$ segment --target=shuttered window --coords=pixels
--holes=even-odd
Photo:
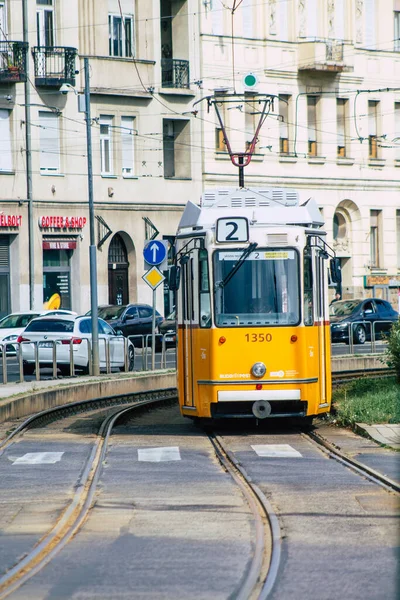
[[[243,37],[253,37],[253,5],[251,0],[243,0],[242,6],[243,24]]]
[[[215,35],[223,35],[223,20],[224,8],[221,0],[211,0],[211,7],[212,29],[212,33]]]
[[[316,38],[318,34],[318,5],[317,0],[307,0],[307,38]]]
[[[9,236],[0,236],[0,268],[4,273],[4,271],[8,271],[10,265],[9,264]]]
[[[134,117],[121,117],[121,138],[122,160],[122,175],[126,177],[133,176],[134,174]]]
[[[11,139],[10,130],[10,110],[0,109],[0,171],[11,171],[12,169]]]
[[[375,35],[375,0],[365,0],[364,6],[365,22],[365,41],[364,45],[366,48],[375,49],[376,44]]]
[[[39,111],[40,137],[40,172],[59,172],[60,168],[60,150],[59,127],[58,115],[50,112]]]

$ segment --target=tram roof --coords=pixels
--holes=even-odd
[[[195,227],[208,228],[214,225],[218,218],[229,216],[244,216],[260,225],[286,225],[312,227],[321,227],[324,222],[315,200],[311,198],[300,205],[299,196],[296,190],[285,188],[217,188],[206,190],[202,196],[200,207],[190,201],[187,203],[178,228],[180,230]]]

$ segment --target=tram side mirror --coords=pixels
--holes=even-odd
[[[336,284],[340,284],[342,281],[342,279],[340,261],[338,258],[334,258],[330,260],[330,277],[332,282]]]
[[[179,289],[180,281],[180,267],[174,265],[170,268],[169,273],[169,289],[172,291],[176,291]]]

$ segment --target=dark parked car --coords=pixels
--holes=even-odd
[[[163,321],[159,326],[159,332],[164,335],[165,342],[167,347],[174,347],[176,344],[176,312],[174,309]]]
[[[152,333],[152,317],[153,311],[152,307],[146,304],[130,304],[119,306],[115,305],[103,306],[99,307],[98,312],[98,316],[106,321],[110,325],[111,325],[117,334],[126,336],[137,335],[147,335]],[[156,333],[164,318],[156,310]],[[132,340],[136,346],[141,345],[139,340]]]
[[[344,342],[349,343],[349,324],[351,324],[354,344],[364,344],[366,340],[371,340],[373,328],[375,333],[375,339],[382,339],[383,335],[389,332],[392,324],[398,320],[399,315],[392,307],[389,302],[381,299],[374,298],[370,299],[360,299],[344,300],[333,302],[330,306],[330,318],[331,338],[332,342]]]

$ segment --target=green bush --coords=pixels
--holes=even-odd
[[[385,353],[385,360],[388,366],[389,367],[394,369],[397,377],[397,382],[400,383],[400,321],[396,322],[391,329],[390,334],[387,336],[388,346]]]

